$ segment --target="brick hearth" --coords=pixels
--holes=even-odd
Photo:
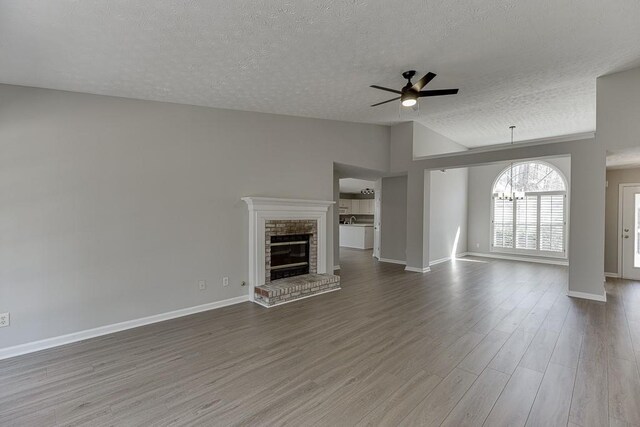
[[[340,289],[340,277],[332,274],[306,274],[277,280],[255,288],[255,302],[267,307],[270,307],[317,294],[333,291]]]

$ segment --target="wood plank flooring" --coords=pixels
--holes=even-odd
[[[270,309],[247,303],[168,321],[0,362],[0,426],[109,425],[328,425],[570,426],[640,425],[640,283],[620,280],[607,282],[608,300],[606,304],[568,298],[565,293],[567,271],[565,267],[473,258],[436,265],[429,274],[406,273],[402,266],[375,262],[369,251],[341,250],[342,290]]]

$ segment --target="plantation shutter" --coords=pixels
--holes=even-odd
[[[516,201],[516,248],[520,249],[537,250],[537,242],[538,214],[537,212],[538,196],[527,196],[523,199]]]
[[[555,195],[540,195],[540,251],[559,252],[564,252],[564,244],[565,238],[564,234],[565,222],[565,195],[561,194]]]
[[[513,216],[513,202],[509,200],[500,200],[494,197],[493,201],[494,205],[493,232],[493,246],[503,248],[513,248],[513,231],[514,227]]]

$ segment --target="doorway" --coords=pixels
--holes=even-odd
[[[379,249],[379,219],[376,196],[375,188],[379,186],[373,181],[351,178],[341,178],[339,182],[340,191],[339,202],[339,242],[341,248],[347,248],[373,251],[373,255],[377,257]]]
[[[620,198],[621,202],[620,211],[619,231],[620,247],[620,258],[622,277],[626,279],[636,280],[640,280],[640,184],[623,184],[620,188]]]

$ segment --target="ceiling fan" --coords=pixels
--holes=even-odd
[[[400,91],[376,85],[371,85],[370,87],[398,94],[398,97],[371,105],[373,107],[388,103],[400,99],[402,106],[411,107],[415,105],[420,97],[424,97],[448,95],[458,94],[458,89],[429,90],[425,91],[422,90],[432,79],[436,77],[436,74],[429,72],[413,85],[411,79],[415,76],[416,72],[415,70],[410,70],[402,73],[403,78],[408,79],[407,83]]]

